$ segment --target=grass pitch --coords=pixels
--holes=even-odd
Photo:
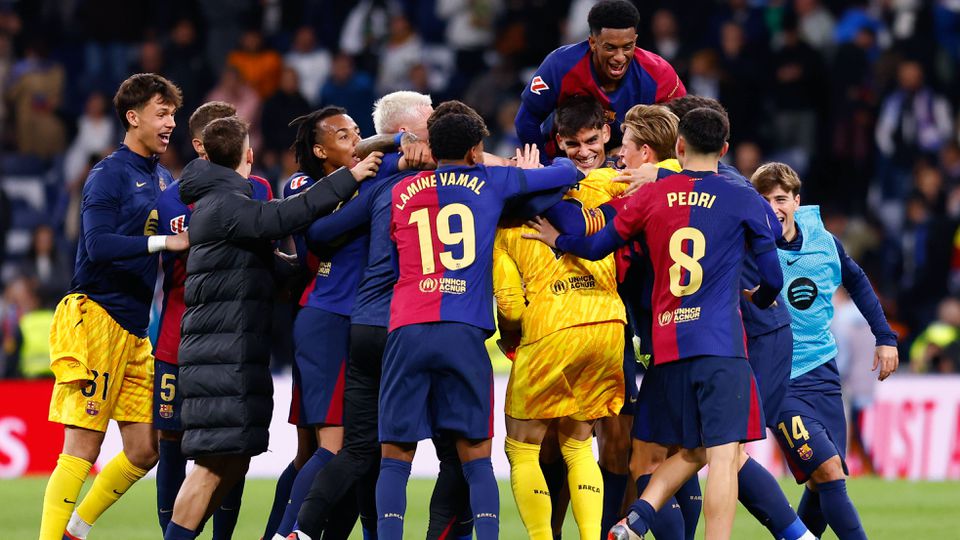
[[[859,511],[868,535],[872,540],[929,539],[947,539],[960,538],[960,482],[912,482],[859,478],[848,481],[848,489]],[[144,480],[135,485],[94,527],[89,539],[157,540],[161,538],[155,507],[155,484],[153,480]],[[37,538],[43,494],[47,479],[42,476],[10,480],[0,480],[0,540],[27,540]],[[262,533],[272,499],[275,482],[268,480],[249,480],[246,485],[240,519],[234,538],[241,540],[257,540]],[[426,530],[427,510],[433,481],[412,479],[408,489],[408,506],[405,529],[407,539],[423,538]],[[507,482],[501,482],[501,538],[507,540],[526,538]],[[748,540],[768,540],[772,536],[740,507],[735,524],[733,538]],[[781,484],[793,504],[798,502],[802,490],[791,481],[785,481]],[[578,538],[572,514],[568,514],[563,537],[569,539]],[[359,527],[350,538],[360,540]],[[823,539],[836,539],[835,535],[828,531]],[[210,538],[210,528],[201,538]],[[702,538],[702,518],[698,535]]]

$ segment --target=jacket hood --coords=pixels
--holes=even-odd
[[[182,171],[179,188],[181,200],[186,205],[192,204],[213,191],[225,191],[241,193],[252,198],[252,188],[249,181],[235,171],[200,158],[195,158]]]

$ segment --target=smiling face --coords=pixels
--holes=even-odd
[[[349,115],[339,114],[322,119],[317,125],[317,140],[313,150],[318,159],[323,160],[324,170],[328,174],[340,167],[352,168],[360,161],[357,157],[356,152],[357,145],[361,139],[359,127]]]
[[[772,190],[761,195],[766,199],[773,209],[777,217],[781,224],[784,238],[789,241],[793,240],[796,236],[794,215],[800,204],[800,198],[799,194],[795,195],[786,191],[780,186],[775,186]]]
[[[658,157],[649,145],[641,142],[634,136],[632,130],[628,129],[623,139],[619,154],[620,162],[627,168],[637,168],[646,163],[655,163],[659,161]]]
[[[596,35],[590,34],[589,43],[593,58],[594,68],[601,79],[601,83],[605,85],[615,85],[623,78],[629,65],[633,60],[636,45],[637,33],[633,28],[619,29],[604,28]]]
[[[573,161],[577,168],[586,174],[593,170],[603,166],[606,158],[604,144],[610,140],[610,132],[608,124],[599,129],[595,128],[586,128],[582,129],[572,136],[557,135],[558,146],[565,152],[566,156]]]
[[[127,112],[127,120],[131,126],[127,135],[132,137],[140,148],[134,148],[134,151],[142,150],[147,153],[143,155],[161,154],[167,150],[172,132],[176,125],[174,114],[176,109],[173,105],[166,102],[159,94],[155,94],[141,109],[132,109]]]

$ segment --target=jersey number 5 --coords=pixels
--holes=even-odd
[[[698,229],[691,227],[683,227],[674,232],[669,241],[669,252],[674,264],[670,266],[669,271],[670,290],[673,295],[679,297],[692,295],[700,289],[703,279],[703,269],[699,262],[704,256],[706,240],[702,232]],[[684,249],[686,240],[690,242],[690,254]],[[689,277],[683,285],[683,270],[686,270]]]
[[[476,254],[476,240],[474,215],[468,206],[460,203],[445,205],[438,213],[436,217],[436,238],[445,246],[454,246],[462,243],[462,255],[457,257],[447,250],[440,252],[439,257],[442,266],[449,270],[458,270],[468,266],[474,262]],[[424,276],[436,272],[435,264],[432,227],[430,222],[429,209],[423,208],[411,213],[408,224],[417,224],[422,270]],[[461,227],[459,232],[451,232],[450,221],[453,216],[459,217]]]

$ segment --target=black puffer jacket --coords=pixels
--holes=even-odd
[[[184,204],[195,204],[189,226],[190,248],[185,286],[185,312],[181,324],[182,339],[179,351],[180,387],[183,394],[182,418],[184,433],[182,448],[188,457],[216,455],[257,455],[267,450],[269,426],[273,408],[271,375],[269,370],[271,317],[274,288],[275,257],[271,242],[304,228],[317,218],[333,211],[337,204],[351,197],[358,185],[348,170],[340,169],[297,196],[280,201],[263,202],[252,200],[249,182],[234,171],[197,158],[184,169],[180,185],[180,195]]]

